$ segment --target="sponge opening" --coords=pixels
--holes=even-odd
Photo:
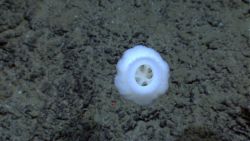
[[[152,80],[153,76],[153,72],[151,66],[146,64],[142,64],[144,65],[140,65],[137,69],[135,75],[135,79],[138,85],[143,86],[148,86]]]

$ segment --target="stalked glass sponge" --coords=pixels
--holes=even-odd
[[[126,51],[118,62],[116,67],[117,69],[117,73],[115,77],[115,85],[118,89],[119,93],[127,99],[131,100],[140,105],[146,105],[152,103],[152,101],[161,95],[165,94],[169,86],[168,79],[169,81],[169,66],[166,61],[164,61],[158,52],[151,48],[146,47],[142,45],[138,45]]]

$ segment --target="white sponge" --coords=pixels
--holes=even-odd
[[[160,54],[151,48],[146,47],[141,45],[138,45],[134,47],[125,51],[122,57],[119,61],[117,65],[117,74],[115,78],[115,85],[118,89],[119,93],[127,99],[131,100],[138,104],[142,105],[146,105],[151,103],[155,99],[166,92],[169,86],[168,80],[169,78],[169,67],[167,63],[161,58]]]

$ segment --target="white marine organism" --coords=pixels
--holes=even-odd
[[[142,45],[138,45],[126,51],[118,62],[116,67],[117,69],[117,73],[115,77],[115,85],[118,89],[119,93],[127,99],[131,100],[140,105],[146,105],[151,103],[155,99],[159,96],[165,94],[168,89],[169,85],[168,80],[169,82],[169,65],[162,58],[158,52],[151,48],[146,47]]]

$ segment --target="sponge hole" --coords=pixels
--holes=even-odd
[[[139,66],[136,71],[135,78],[135,79],[138,85],[139,84],[141,86],[145,86],[149,85],[151,81],[153,76],[153,72],[151,66],[144,64],[140,66]]]

